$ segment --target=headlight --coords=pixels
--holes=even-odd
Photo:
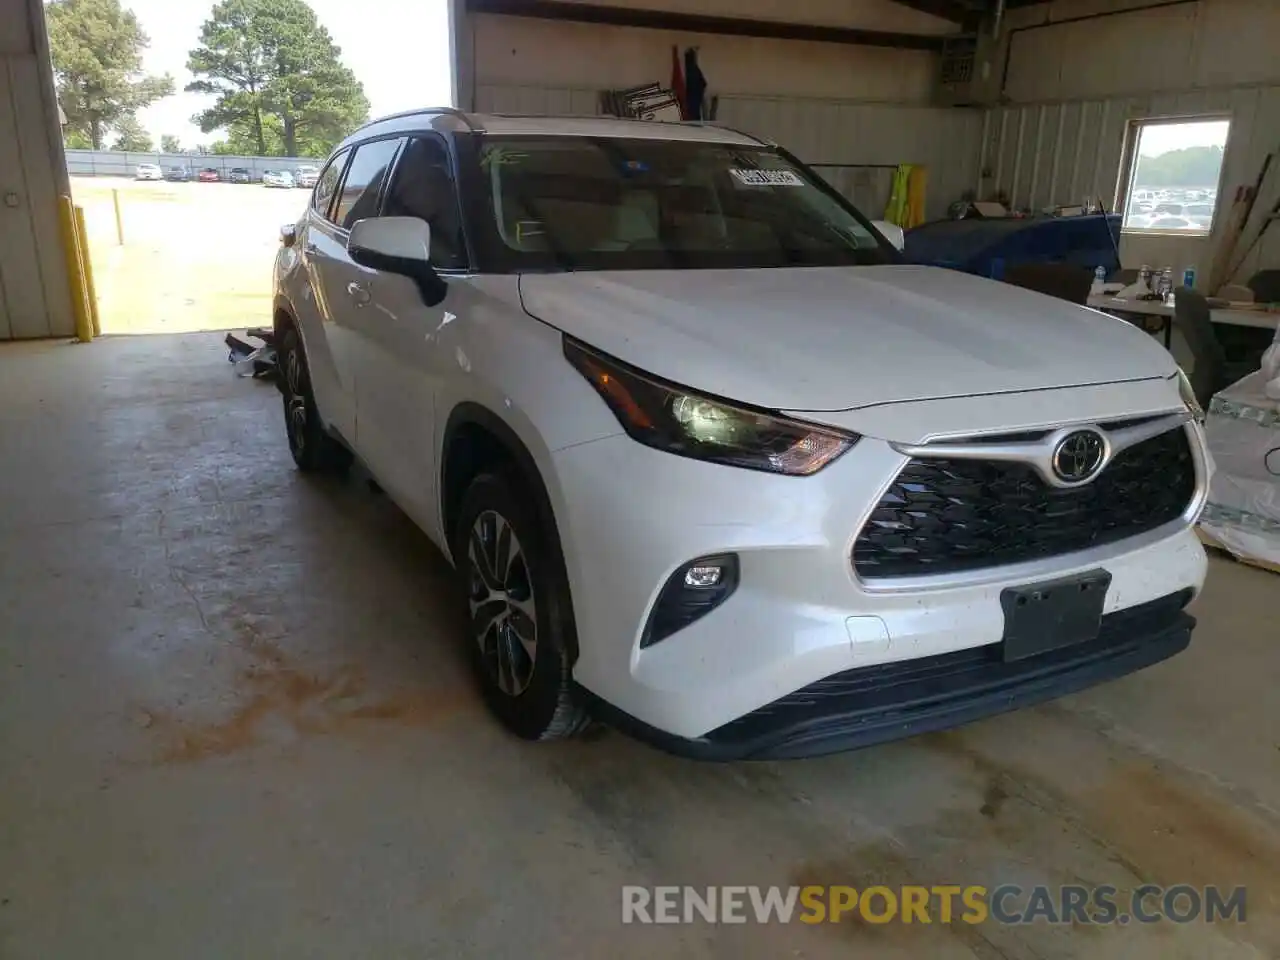
[[[1176,375],[1181,398],[1198,423],[1204,423],[1206,415],[1195,394],[1194,389],[1189,379],[1180,367]]]
[[[565,356],[597,391],[632,438],[651,447],[686,457],[791,476],[810,476],[847,451],[859,438],[855,435],[819,427],[698,394],[641,373],[594,352],[569,338],[564,339]]]

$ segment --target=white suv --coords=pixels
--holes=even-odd
[[[1204,500],[1209,469],[1193,397],[1170,355],[1139,329],[1095,311],[954,271],[906,264],[882,232],[781,148],[723,128],[604,119],[531,119],[431,110],[390,117],[359,129],[329,159],[301,222],[285,228],[275,272],[275,309],[289,445],[302,470],[343,469],[356,457],[461,571],[469,592],[472,649],[487,702],[507,727],[532,740],[572,734],[592,714],[677,752],[712,758],[810,755],[891,739],[1053,697],[1152,664],[1185,648],[1194,622],[1182,609],[1202,585],[1207,563],[1192,528]]]

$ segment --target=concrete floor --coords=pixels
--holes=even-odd
[[[287,454],[274,389],[234,378],[216,334],[108,339],[92,345],[0,345],[0,958],[432,957],[619,957],[1255,958],[1280,956],[1280,642],[1276,576],[1215,559],[1192,650],[1146,672],[1063,701],[938,735],[826,760],[703,766],[671,758],[606,730],[583,742],[534,747],[505,737],[482,711],[461,666],[459,605],[448,567],[396,508],[358,483],[318,482],[295,474]],[[1248,924],[1089,928],[930,926],[621,927],[622,884],[1109,883],[1128,891],[1141,882],[1249,885]]]

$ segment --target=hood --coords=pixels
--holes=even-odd
[[[533,316],[598,349],[650,373],[700,391],[767,408],[800,411],[843,410],[885,403],[1014,392],[1169,377],[1177,370],[1173,358],[1153,338],[1127,323],[1097,311],[1005,284],[939,268],[895,264],[875,267],[592,272],[523,275],[520,282],[523,307]]]

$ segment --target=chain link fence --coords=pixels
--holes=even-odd
[[[139,164],[156,164],[166,171],[171,167],[186,167],[193,177],[202,169],[213,169],[219,172],[220,179],[227,180],[233,167],[249,169],[252,181],[261,181],[263,172],[285,170],[293,171],[302,166],[320,167],[324,161],[313,158],[263,157],[221,155],[202,155],[185,153],[102,151],[76,149],[66,149],[68,173],[73,176],[93,176],[134,177]]]

